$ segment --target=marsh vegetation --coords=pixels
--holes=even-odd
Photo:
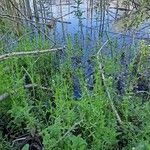
[[[0,3],[0,150],[95,150],[150,150],[150,19],[150,4],[148,0],[44,0],[1,0]]]

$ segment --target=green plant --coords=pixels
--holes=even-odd
[[[124,149],[141,148],[141,145],[136,144],[141,141],[146,142],[146,147],[148,147],[150,131],[149,128],[150,123],[149,119],[150,118],[148,97],[142,104],[141,98],[138,97],[131,88],[127,89],[122,97],[116,94],[116,89],[114,83],[115,78],[120,72],[124,71],[120,64],[120,59],[122,52],[118,57],[114,50],[112,57],[103,56],[102,61],[104,66],[105,82],[107,87],[109,87],[109,91],[118,112],[123,122],[123,126],[119,124],[110,106],[110,103],[103,82],[97,59],[91,60],[95,63],[94,78],[94,83],[93,90],[89,91],[86,84],[86,79],[83,68],[80,63],[74,69],[72,66],[72,57],[82,57],[83,54],[80,45],[74,45],[71,37],[67,37],[67,43],[66,58],[61,61],[61,55],[57,52],[45,55],[31,57],[15,58],[9,59],[0,63],[1,72],[0,73],[0,93],[8,92],[9,96],[0,103],[2,120],[0,123],[1,129],[0,143],[6,150],[9,149],[10,142],[19,137],[27,134],[28,139],[38,139],[37,145],[42,143],[46,150],[53,149],[65,149],[79,149],[83,150],[90,149],[95,150],[100,149],[104,149],[108,150],[112,149]],[[34,48],[43,49],[49,48],[50,45],[47,40],[43,45],[40,36],[38,39],[32,40],[33,44],[29,43],[30,39],[23,39],[15,50],[19,51],[22,50],[26,51],[36,49]],[[148,67],[147,62],[144,58],[148,57],[149,49],[143,42],[140,48],[140,59],[137,71],[141,73]],[[74,100],[73,89],[73,75],[79,78],[82,94],[79,100]],[[132,80],[136,82],[137,75],[133,73]],[[132,69],[134,62],[130,66],[129,74],[132,74]],[[24,144],[24,149],[29,146],[27,140]],[[19,141],[14,143],[16,147],[20,145]],[[132,87],[133,82],[128,81],[128,84]],[[2,133],[5,129],[10,133]],[[76,36],[74,41],[78,41],[78,36]],[[37,46],[37,40],[39,41]]]

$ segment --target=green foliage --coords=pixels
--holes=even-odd
[[[21,149],[24,150],[29,150],[29,144],[27,144]]]
[[[115,92],[114,78],[122,70],[119,60],[120,56],[115,55],[111,58],[104,57],[103,62],[107,86],[109,87],[110,93],[120,116],[124,124],[123,125],[119,125],[116,119],[115,115],[112,111],[105,89],[103,85],[97,60],[93,60],[96,66],[94,75],[95,81],[93,91],[89,91],[86,86],[84,72],[82,66],[75,69],[72,68],[72,56],[82,57],[82,51],[79,45],[74,46],[70,36],[67,40],[67,58],[60,63],[60,57],[59,52],[34,57],[14,58],[0,63],[0,94],[7,92],[10,96],[5,100],[0,103],[2,121],[0,123],[0,127],[1,133],[6,129],[10,134],[6,133],[0,134],[0,149],[9,149],[10,142],[17,137],[27,134],[30,134],[32,138],[38,134],[42,137],[45,150],[55,149],[56,150],[62,149],[67,150],[79,150],[77,149],[86,150],[86,149],[97,150],[101,149],[112,150],[121,148],[124,149],[144,149],[149,148],[150,126],[150,106],[147,98],[144,104],[139,97],[134,94],[134,91],[128,89],[126,93],[120,98]],[[38,46],[34,43],[38,41],[33,39],[32,44],[26,39],[21,41],[16,49],[17,51],[24,50],[31,50],[36,47],[39,49],[44,49],[49,48],[49,44],[47,40],[43,45],[41,40],[39,37]],[[72,80],[73,74],[80,78],[82,93],[80,100],[75,100],[73,93],[73,84]],[[150,49],[142,42],[140,49],[140,59],[137,71],[143,73],[143,66],[147,66],[142,63]],[[24,84],[34,84],[38,85],[37,87],[25,88]],[[25,144],[23,149],[28,149],[29,144]],[[28,75],[28,81],[25,82],[25,75]],[[131,78],[135,81],[136,76]],[[75,54],[72,52],[75,48]],[[132,82],[128,84],[132,86]],[[133,65],[131,67],[131,74]]]
[[[6,140],[2,135],[1,130],[0,133],[0,149],[9,150],[10,150],[10,143],[6,141]]]

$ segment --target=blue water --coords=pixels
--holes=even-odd
[[[136,52],[136,46],[138,46],[139,41],[143,39],[148,43],[150,42],[150,32],[147,31],[150,29],[150,21],[145,21],[139,28],[133,29],[134,28],[120,30],[120,26],[117,25],[117,20],[123,15],[124,11],[118,11],[118,13],[116,16],[116,9],[101,10],[97,8],[91,7],[88,0],[83,0],[82,4],[78,6],[74,1],[71,1],[71,4],[60,5],[53,0],[53,5],[51,8],[49,1],[45,1],[45,6],[47,7],[46,11],[46,18],[48,18],[47,23],[51,17],[59,18],[59,21],[64,21],[71,23],[65,23],[57,22],[56,26],[51,30],[49,30],[49,36],[58,44],[56,45],[62,46],[66,45],[66,37],[69,35],[71,38],[73,43],[73,47],[79,46],[82,50],[82,55],[79,59],[76,55],[72,58],[72,64],[75,71],[79,66],[77,65],[81,64],[84,72],[88,90],[92,90],[94,82],[94,76],[93,78],[94,70],[94,65],[91,61],[91,57],[96,54],[97,50],[97,45],[101,45],[103,43],[107,40],[112,41],[113,44],[116,43],[115,46],[111,46],[109,41],[109,46],[107,45],[102,51],[106,56],[113,57],[114,53],[120,52],[126,49],[126,53],[128,56],[129,62]],[[82,95],[82,92],[80,88],[80,81],[75,72],[73,79],[74,87],[73,85],[75,99],[80,99]],[[8,49],[13,49],[18,43],[13,44],[12,39],[8,39]],[[34,36],[39,33],[36,30]],[[61,20],[61,16],[63,16],[66,15],[62,20]],[[75,37],[78,37],[78,41],[76,41]],[[132,49],[133,45],[135,47]],[[129,51],[131,49],[134,51]],[[80,59],[80,63],[79,60],[77,60]]]
[[[85,6],[81,5],[82,6],[78,8],[72,7],[72,9],[68,12],[72,11],[76,11],[68,17],[67,15],[67,21],[71,22],[71,24],[64,24],[65,33],[66,35],[68,34],[72,36],[73,40],[75,36],[77,33],[79,40],[78,44],[82,47],[83,51],[83,55],[81,59],[86,81],[88,91],[92,91],[94,84],[94,70],[95,72],[94,65],[91,61],[91,56],[95,55],[96,53],[95,49],[98,41],[102,43],[103,43],[107,40],[109,40],[116,44],[114,48],[112,53],[111,47],[106,46],[102,52],[108,56],[113,57],[113,53],[122,52],[126,49],[126,59],[128,59],[124,61],[122,60],[121,64],[125,71],[128,69],[126,64],[123,64],[129,62],[133,57],[137,51],[136,50],[136,45],[138,48],[138,45],[139,41],[143,39],[147,42],[149,42],[150,34],[146,31],[149,27],[147,22],[145,22],[138,28],[140,29],[127,29],[129,30],[124,29],[124,31],[117,31],[114,28],[116,20],[115,19],[116,9],[109,11],[113,13],[108,13],[105,11],[102,12],[104,16],[97,11],[93,9],[89,10]],[[78,78],[75,74],[73,77],[73,83],[74,95],[75,99],[80,99],[82,96],[82,92],[80,88],[80,78]],[[65,37],[63,37],[62,30],[62,25],[58,22],[56,29],[60,42],[61,43],[65,44]],[[73,67],[74,68],[78,67],[77,58],[73,58],[72,63],[74,64]],[[77,12],[83,12],[81,16],[76,16]],[[124,78],[126,78],[127,70],[124,74]],[[76,44],[74,41],[74,48]]]

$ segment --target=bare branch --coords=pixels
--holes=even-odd
[[[35,87],[39,88],[43,90],[46,90],[51,91],[51,89],[46,87],[41,86],[37,84],[28,84],[24,86],[24,87],[28,89],[29,88],[35,88]]]
[[[0,61],[3,61],[10,58],[15,57],[21,57],[25,56],[38,55],[43,54],[56,51],[64,49],[62,48],[54,48],[54,49],[40,50],[35,51],[21,52],[15,52],[9,53],[2,55],[0,55]]]
[[[105,81],[105,77],[104,72],[101,61],[100,57],[102,57],[101,54],[101,52],[104,47],[108,42],[108,39],[102,46],[99,50],[97,54],[97,58],[99,63],[99,68],[101,73],[102,81],[103,79],[104,88],[105,88],[108,99],[109,99],[112,110],[114,113],[116,117],[118,122],[120,123],[118,124],[122,124],[122,122],[121,118],[118,113],[116,109],[110,94],[109,89],[106,84]]]

